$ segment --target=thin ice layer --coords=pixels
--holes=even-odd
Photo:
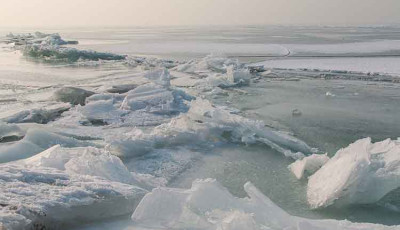
[[[400,142],[395,140],[388,139],[381,142],[371,143],[371,137],[359,140],[340,150],[319,170],[309,178],[307,193],[308,202],[312,208],[319,208],[332,205],[371,204],[376,203],[388,193],[400,187]]]

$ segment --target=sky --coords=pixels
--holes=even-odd
[[[143,26],[176,25],[258,25],[338,25],[342,26],[351,25],[375,25],[400,24],[400,0],[0,0],[0,27],[27,26]]]

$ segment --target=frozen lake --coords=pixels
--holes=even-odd
[[[200,27],[101,28],[0,28],[0,35],[2,39],[9,33],[59,33],[64,40],[79,40],[79,45],[67,45],[55,52],[73,53],[67,49],[91,50],[129,56],[121,60],[96,60],[100,53],[74,54],[91,56],[91,60],[80,57],[77,61],[52,60],[53,56],[27,56],[27,47],[14,49],[13,44],[0,43],[0,167],[4,176],[0,178],[2,193],[0,218],[21,223],[30,218],[38,223],[62,229],[73,227],[80,229],[162,229],[166,226],[137,226],[130,218],[141,197],[156,186],[189,189],[196,179],[214,178],[234,196],[242,198],[250,194],[242,185],[249,181],[274,203],[291,215],[311,219],[332,219],[400,226],[398,192],[388,189],[390,193],[378,202],[363,204],[349,202],[346,207],[333,206],[311,209],[307,197],[307,178],[298,180],[287,167],[297,159],[313,153],[325,154],[332,158],[339,150],[360,139],[371,137],[373,142],[400,138],[400,28],[390,27],[337,28],[333,27],[278,27],[244,26],[210,28]],[[65,95],[65,87],[74,87],[86,90],[79,93],[87,94],[81,103],[70,104]],[[248,65],[263,65],[266,71],[248,73]],[[57,144],[61,145],[60,149],[41,152]],[[39,194],[34,192],[41,183],[46,184]],[[244,202],[234,207],[254,207]],[[20,192],[10,188],[25,188]],[[13,212],[11,205],[19,207]],[[397,175],[392,181],[400,181]],[[18,206],[21,200],[27,204]],[[69,213],[78,210],[76,216]]]

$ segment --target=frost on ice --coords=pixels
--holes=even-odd
[[[313,175],[309,179],[307,191],[308,202],[312,208],[319,208],[332,205],[371,204],[377,202],[390,192],[400,187],[400,141],[387,139],[381,142],[372,143],[370,137],[356,141],[347,147],[338,151],[324,166]]]
[[[276,229],[311,230],[368,230],[373,229],[377,230],[392,229],[396,229],[397,226],[390,227],[381,225],[357,223],[352,223],[348,221],[326,220],[314,220],[296,217],[290,215],[276,205],[267,197],[258,190],[254,185],[249,182],[243,186],[248,196],[247,198],[238,198],[231,195],[227,189],[223,187],[216,181],[212,179],[194,181],[191,189],[159,188],[154,189],[144,197],[132,215],[132,219],[135,226],[152,229],[205,229],[228,230],[253,230]]]

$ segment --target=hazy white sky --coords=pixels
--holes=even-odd
[[[110,26],[118,25],[122,26],[137,25],[141,26],[152,25],[206,25],[215,24],[219,25],[230,24],[234,25],[241,24],[278,24],[331,25],[378,24],[387,24],[400,23],[400,0],[0,0],[0,26]]]

